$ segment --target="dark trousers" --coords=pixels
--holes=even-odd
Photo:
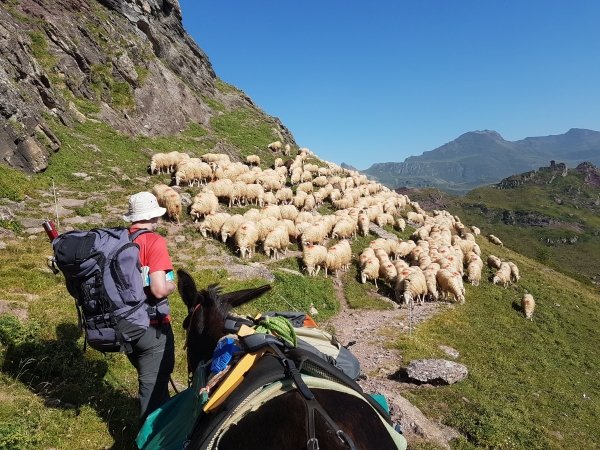
[[[169,398],[168,384],[170,376],[174,368],[174,360],[175,356],[173,331],[170,324],[163,324],[160,330],[151,325],[142,337],[134,344],[132,353],[126,354],[138,373],[140,409],[142,422],[152,412],[166,402]]]

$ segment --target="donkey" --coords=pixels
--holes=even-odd
[[[332,389],[311,388],[308,392],[313,394],[317,404],[312,415],[306,413],[311,409],[300,389],[292,389],[264,403],[255,410],[235,420],[234,424],[220,434],[216,443],[207,444],[207,432],[201,428],[209,427],[211,413],[201,415],[191,436],[187,449],[194,450],[209,448],[224,450],[276,450],[285,449],[332,450],[365,449],[390,450],[406,447],[396,443],[382,419],[371,405],[360,396]],[[191,276],[184,271],[178,270],[178,290],[188,309],[188,315],[182,324],[187,331],[187,346],[188,370],[193,373],[199,363],[210,359],[219,339],[225,335],[224,325],[231,309],[258,297],[270,289],[269,285],[224,294],[215,284],[199,292]],[[222,407],[215,415],[225,415],[232,412]],[[260,361],[276,358],[263,357]],[[213,434],[209,441],[216,439]]]

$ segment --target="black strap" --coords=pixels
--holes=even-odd
[[[356,450],[356,447],[352,439],[340,428],[319,403],[310,389],[303,380],[300,373],[293,360],[285,356],[278,345],[269,344],[269,348],[275,353],[285,367],[286,375],[291,378],[304,399],[307,415],[307,450],[319,450],[318,438],[316,438],[315,415],[315,411],[319,412],[329,429],[340,439],[343,444],[351,450]]]
[[[240,317],[228,316],[225,321],[224,326],[224,331],[227,333],[237,333],[243,324],[252,327],[257,324],[252,320]]]
[[[131,232],[129,235],[130,242],[134,242],[140,235],[147,233],[152,233],[152,231],[147,229],[142,229],[144,228],[140,229],[136,229],[132,234]]]

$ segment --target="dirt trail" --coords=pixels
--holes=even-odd
[[[450,448],[448,442],[459,436],[458,432],[441,424],[435,423],[424,416],[419,409],[414,406],[402,396],[402,392],[419,387],[399,381],[397,374],[400,368],[404,364],[399,350],[389,348],[390,337],[409,332],[408,321],[408,311],[406,307],[401,308],[389,299],[381,296],[382,300],[393,303],[393,309],[379,310],[352,310],[346,300],[341,279],[337,278],[334,282],[335,293],[340,303],[340,312],[325,324],[334,328],[336,336],[343,345],[356,341],[350,348],[352,352],[360,361],[362,375],[358,382],[366,393],[382,393],[389,402],[393,421],[400,423],[403,431],[409,442],[426,441],[434,443],[443,448]],[[413,312],[413,326],[452,306],[438,303],[427,303],[416,308]]]

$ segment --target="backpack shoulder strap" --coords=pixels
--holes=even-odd
[[[138,229],[134,232],[129,234],[130,243],[131,242],[133,242],[138,237],[143,234],[148,233],[152,233],[152,231],[151,230],[143,229]]]

